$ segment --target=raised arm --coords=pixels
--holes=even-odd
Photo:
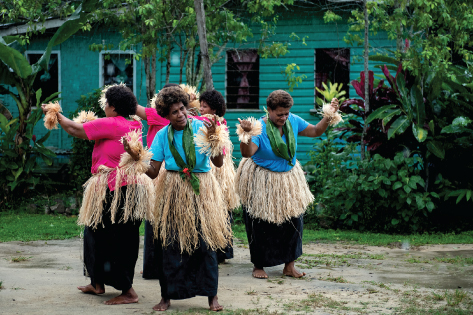
[[[318,137],[322,135],[325,132],[329,125],[330,121],[328,118],[323,118],[320,122],[315,125],[309,124],[309,126],[302,131],[298,133],[298,135],[308,137]],[[338,110],[339,104],[338,99],[334,98],[331,102],[331,105],[334,111],[334,112]]]
[[[255,154],[258,149],[257,145],[253,143],[251,138],[250,136],[248,143],[240,142],[240,150],[243,157],[248,158],[249,158]],[[242,128],[245,132],[250,132],[252,129],[252,124],[250,121],[246,120],[241,120],[239,117],[238,119]]]
[[[83,125],[79,123],[73,121],[69,119],[60,113],[57,113],[58,122],[65,131],[70,135],[77,138],[88,140],[88,138],[85,132]],[[46,104],[42,104],[42,109],[44,114],[46,114],[47,113]]]
[[[145,109],[146,108],[140,105],[137,105],[136,114],[139,117],[143,120],[146,120],[147,122],[147,117]]]

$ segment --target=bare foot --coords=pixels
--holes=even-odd
[[[284,269],[283,268],[283,273],[284,275],[296,278],[300,278],[306,275],[306,273],[301,273],[296,270],[294,265],[294,261],[293,261],[289,263],[286,263]]]
[[[265,269],[261,268],[254,267],[252,275],[254,278],[263,279],[267,279],[268,277],[268,276],[264,270]]]
[[[140,271],[140,274],[143,274],[143,271]]]
[[[171,304],[170,300],[166,300],[163,298],[162,298],[159,304],[155,305],[153,308],[153,310],[158,311],[165,311],[169,308]]]
[[[105,290],[103,285],[96,284],[96,285],[95,289],[90,283],[89,285],[76,287],[84,293],[89,294],[96,294],[96,295],[105,293]]]
[[[216,296],[212,297],[208,297],[210,310],[213,311],[219,311],[223,310],[223,306],[221,306],[218,302],[218,297]]]
[[[104,302],[104,304],[109,305],[129,304],[138,302],[138,296],[132,287],[128,291],[124,292],[120,295],[109,300]]]

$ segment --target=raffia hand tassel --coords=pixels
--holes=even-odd
[[[58,101],[57,101],[53,103],[48,103],[46,106],[47,113],[45,114],[44,121],[44,125],[48,130],[57,129],[58,129],[58,121],[57,114],[62,111],[61,107]]]
[[[322,113],[321,113],[324,118],[328,118],[329,120],[329,124],[332,126],[334,126],[341,122],[343,122],[343,119],[339,111],[338,110],[334,112],[333,109],[333,108],[329,102],[328,104],[324,104],[322,108]]]
[[[82,124],[95,120],[98,118],[94,112],[92,111],[81,111],[78,116],[77,116],[74,118],[73,119],[74,122]]]
[[[193,86],[185,84],[180,84],[180,86],[184,91],[185,92],[190,95],[190,94],[194,94],[196,97],[196,99],[190,102],[189,103],[189,107],[197,108],[198,109],[200,108],[200,104],[199,100],[200,94],[201,93],[197,92],[197,88]]]
[[[223,152],[231,149],[232,144],[229,138],[229,133],[226,126],[223,124],[217,125],[214,133],[210,134],[206,126],[200,128],[198,133],[194,137],[195,144],[200,148],[199,152],[207,155],[211,157],[215,157],[219,155]]]
[[[152,154],[145,148],[140,140],[142,134],[141,130],[134,130],[125,135],[131,150],[139,156],[139,160],[135,161],[127,152],[122,154],[117,172],[115,193],[111,208],[112,214],[112,224],[114,220],[120,198],[120,185],[124,179],[127,183],[127,189],[125,203],[123,207],[125,220],[120,220],[126,222],[126,218],[141,219],[145,218],[149,221],[154,222],[155,218],[154,212],[155,198],[155,191],[153,181],[145,174],[149,167]]]
[[[252,130],[248,132],[244,131],[240,124],[236,124],[237,128],[236,132],[238,136],[240,142],[244,142],[242,143],[248,144],[248,143],[252,136],[257,136],[261,134],[262,130],[262,126],[261,122],[253,117],[249,117],[247,120],[251,122],[252,126]]]

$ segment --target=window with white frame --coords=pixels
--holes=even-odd
[[[36,75],[35,80],[33,84],[33,89],[37,92],[40,88],[42,92],[41,95],[40,102],[44,101],[47,98],[51,95],[60,91],[61,89],[61,79],[60,74],[61,70],[60,63],[60,51],[52,51],[49,61],[48,68],[47,70],[42,70]],[[25,54],[27,59],[30,64],[36,64],[43,55],[44,51],[26,51]],[[36,105],[36,99],[33,104]]]
[[[227,52],[226,89],[227,109],[259,109],[259,57],[256,50],[248,50],[238,51],[235,50]]]
[[[134,52],[130,51],[112,51],[110,52],[102,52],[100,56],[100,86],[105,86],[115,84],[123,83],[135,93],[136,82],[135,73],[135,65]]]
[[[343,89],[346,93],[345,97],[349,99],[349,86],[348,86],[350,79],[350,49],[315,49],[315,87],[324,90],[322,83],[326,84],[329,80],[332,84],[337,83],[343,83]],[[316,97],[322,97],[320,93],[316,91]]]

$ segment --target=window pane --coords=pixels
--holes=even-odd
[[[59,92],[59,62],[57,53],[53,53],[50,55],[50,59],[48,67],[48,71],[42,70],[37,74],[34,82],[33,87],[35,91],[41,89],[42,91],[40,102],[44,101],[48,97],[54,93]],[[33,54],[27,53],[28,59],[30,64],[34,64],[41,58],[42,54]],[[36,105],[36,100],[34,100],[34,105]]]
[[[316,49],[315,56],[316,63],[315,72],[315,86],[318,88],[323,90],[322,81],[326,84],[329,81],[333,83],[343,83],[343,88],[346,92],[345,96],[348,100],[350,71],[350,49]],[[317,91],[317,97],[322,97]]]
[[[134,73],[133,64],[133,54],[128,54],[113,53],[109,54],[103,54],[103,78],[104,86],[109,85],[123,83],[133,91],[133,77]]]
[[[227,108],[232,109],[259,109],[259,57],[256,50],[247,50],[245,51],[231,51],[227,52],[227,85],[226,90],[227,104]]]

